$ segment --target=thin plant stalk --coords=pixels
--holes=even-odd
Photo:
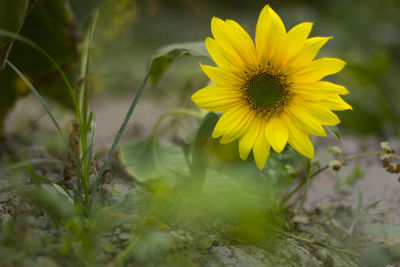
[[[94,183],[90,189],[90,206],[92,206],[96,195],[98,186],[107,168],[112,156],[114,153],[117,147],[121,137],[132,115],[149,78],[151,69],[152,63],[150,63],[148,70],[130,106],[122,124],[119,130],[107,155],[106,159],[101,167],[97,177]]]
[[[6,64],[11,67],[16,74],[24,81],[38,100],[49,116],[54,125],[61,136],[70,155],[73,156],[73,152],[69,144],[67,139],[61,129],[61,128],[58,123],[47,104],[45,101],[34,87],[28,80],[19,70],[16,66],[15,66],[8,60],[6,60]]]

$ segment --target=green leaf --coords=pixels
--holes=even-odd
[[[14,33],[18,33],[22,27],[25,18],[28,10],[29,5],[31,1],[29,0],[0,0],[0,29],[6,30]],[[5,65],[5,62],[12,47],[13,40],[11,38],[0,36],[0,69],[3,69]]]
[[[209,112],[203,119],[197,132],[195,140],[194,140],[192,156],[192,168],[191,170],[192,174],[199,175],[203,178],[208,165],[208,161],[209,145],[212,140],[212,136],[211,135],[218,120],[219,116],[213,112]]]
[[[337,140],[342,141],[341,134],[339,130],[336,126],[325,126],[325,127]]]
[[[122,146],[120,152],[121,161],[131,175],[138,181],[143,183],[160,182],[168,186],[174,186],[180,183],[183,177],[188,177],[189,173],[189,169],[182,148],[173,144],[168,144],[154,143],[155,141],[151,138],[133,142]]]
[[[195,56],[208,56],[205,46],[204,41],[200,41],[198,42],[194,42],[182,43],[170,45],[160,49],[155,57],[153,58],[150,73],[150,80],[153,87],[157,84],[170,65],[177,60],[183,57],[188,55]]]
[[[42,184],[52,184],[54,183],[50,180],[42,176],[38,175],[32,166],[33,165],[28,165],[27,167],[26,165],[26,170],[27,170],[30,176],[33,183],[33,184],[37,185]]]

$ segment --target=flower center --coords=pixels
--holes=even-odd
[[[249,77],[245,83],[242,88],[246,100],[249,104],[250,108],[268,117],[275,114],[280,113],[285,105],[289,99],[290,95],[288,89],[287,90],[288,84],[286,81],[285,76],[273,73],[267,71],[251,75],[250,73]]]

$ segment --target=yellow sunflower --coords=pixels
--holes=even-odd
[[[308,37],[313,24],[308,22],[298,24],[287,32],[279,16],[267,4],[262,11],[258,19],[254,42],[244,29],[234,21],[213,18],[211,24],[213,39],[208,37],[205,42],[208,51],[218,67],[201,65],[204,72],[215,84],[201,89],[192,95],[192,101],[200,108],[217,112],[223,112],[213,131],[212,138],[220,138],[220,143],[228,143],[239,139],[239,152],[241,159],[245,160],[252,149],[256,165],[262,169],[267,161],[271,147],[279,154],[288,143],[300,153],[309,158],[314,158],[314,149],[308,135],[327,136],[322,125],[337,125],[340,121],[332,111],[352,109],[340,96],[348,93],[345,87],[326,81],[321,81],[325,76],[337,73],[344,67],[345,61],[335,58],[324,58],[314,59],[320,49],[331,37]]]

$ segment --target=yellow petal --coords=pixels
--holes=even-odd
[[[247,129],[247,131],[239,141],[239,153],[242,160],[246,160],[247,158],[249,153],[253,147],[255,142],[258,137],[260,131],[261,125],[261,119],[257,118],[254,118],[254,119]]]
[[[218,18],[214,17],[213,18],[211,22],[211,28],[214,38],[218,44],[224,51],[234,65],[240,69],[244,69],[246,68],[246,64],[242,59],[235,49],[235,44],[230,41],[226,34],[226,22]]]
[[[232,72],[216,67],[205,65],[200,64],[201,67],[205,74],[214,82],[218,85],[222,87],[235,88],[240,88],[242,85],[242,80]]]
[[[343,60],[335,58],[322,58],[315,60],[308,64],[301,70],[295,73],[291,74],[289,79],[297,83],[309,83],[317,81],[328,75],[334,74],[342,70],[345,64]]]
[[[339,124],[340,122],[340,120],[336,114],[329,110],[320,108],[317,108],[309,111],[312,115],[314,117],[323,125],[330,125],[330,126]]]
[[[242,79],[246,79],[244,71],[235,66],[235,63],[226,51],[223,49],[221,47],[215,40],[209,37],[207,37],[205,42],[207,50],[215,62],[218,66],[233,73],[238,77]]]
[[[326,136],[326,133],[324,129],[318,121],[305,110],[300,107],[295,105],[291,103],[291,105],[286,107],[284,112],[286,113],[287,117],[289,117],[294,125],[305,133],[307,134],[311,134],[317,136]]]
[[[258,62],[263,67],[267,66],[269,61],[272,61],[273,56],[276,50],[282,47],[286,33],[285,27],[282,21],[278,15],[271,9],[269,5],[266,5],[261,12],[257,22],[255,38]]]
[[[270,149],[270,145],[267,140],[265,136],[265,124],[262,124],[259,135],[254,144],[253,151],[253,153],[257,167],[261,170],[263,169],[266,163],[269,156]]]
[[[227,20],[225,26],[226,34],[232,45],[238,54],[246,64],[248,68],[254,69],[258,66],[257,62],[255,46],[252,40],[248,34],[239,24],[232,20]]]
[[[328,93],[321,91],[307,91],[299,90],[293,89],[295,90],[291,90],[292,93],[299,98],[300,98],[306,101],[320,101],[320,100],[332,95],[336,95],[332,93]]]
[[[237,68],[244,69],[255,69],[257,66],[256,53],[254,44],[252,40],[245,30],[241,26],[235,22],[231,20],[224,21],[217,18],[213,18],[211,24],[212,32],[217,43],[225,52]]]
[[[307,113],[314,117],[317,121],[323,125],[336,125],[341,122],[340,121],[336,114],[334,114],[331,110],[327,109],[325,105],[320,103],[321,102],[314,102],[299,100],[295,98],[291,99],[295,105],[297,109],[302,109]]]
[[[314,158],[314,148],[309,138],[309,136],[297,128],[292,122],[285,114],[281,114],[282,117],[285,121],[288,127],[289,131],[288,143],[297,151],[301,154],[309,158]]]
[[[341,111],[342,110],[353,110],[351,106],[347,103],[338,95],[333,95],[335,96],[330,96],[326,98],[319,101],[319,103],[321,106],[325,106],[327,108],[331,110]]]
[[[304,22],[293,27],[287,34],[285,40],[284,47],[279,52],[280,58],[276,57],[276,61],[281,62],[281,66],[285,66],[288,62],[297,56],[302,50],[313,25],[313,23],[308,22]],[[275,66],[278,68],[280,66]]]
[[[206,47],[208,52],[218,66],[224,68],[228,69],[233,65],[229,56],[221,48],[215,40],[209,37],[207,37],[205,41]]]
[[[283,150],[287,142],[288,138],[288,130],[286,125],[284,121],[278,117],[273,116],[269,120],[266,125],[266,131],[265,129],[266,137],[267,141],[268,141],[276,152],[279,153]]]
[[[230,109],[221,116],[218,121],[213,131],[212,136],[213,138],[217,138],[225,134],[229,134],[229,133],[231,129],[235,129],[246,117],[249,111],[247,106],[240,104]]]
[[[242,102],[242,96],[241,91],[229,88],[224,88],[214,85],[213,86],[209,86],[201,89],[194,93],[191,98],[194,103],[200,108],[217,112],[223,112],[228,110],[234,106]]]
[[[344,95],[349,93],[347,89],[343,86],[335,84],[330,82],[324,81],[319,81],[310,83],[303,84],[299,84],[295,83],[291,85],[290,90],[292,92],[306,95],[310,98],[318,98],[315,100],[318,100],[326,96],[328,96],[334,94],[340,94]]]
[[[323,46],[324,46],[327,41],[334,37],[313,37],[306,40],[302,50],[301,51],[285,68],[284,71],[287,73],[292,73],[300,69],[312,61],[315,57],[321,48]]]
[[[249,110],[243,110],[243,116],[239,121],[239,117],[238,120],[238,124],[231,124],[226,126],[224,135],[220,138],[220,143],[225,144],[229,143],[233,141],[242,137],[248,130],[249,126],[252,122],[254,119],[254,112],[253,112]]]

